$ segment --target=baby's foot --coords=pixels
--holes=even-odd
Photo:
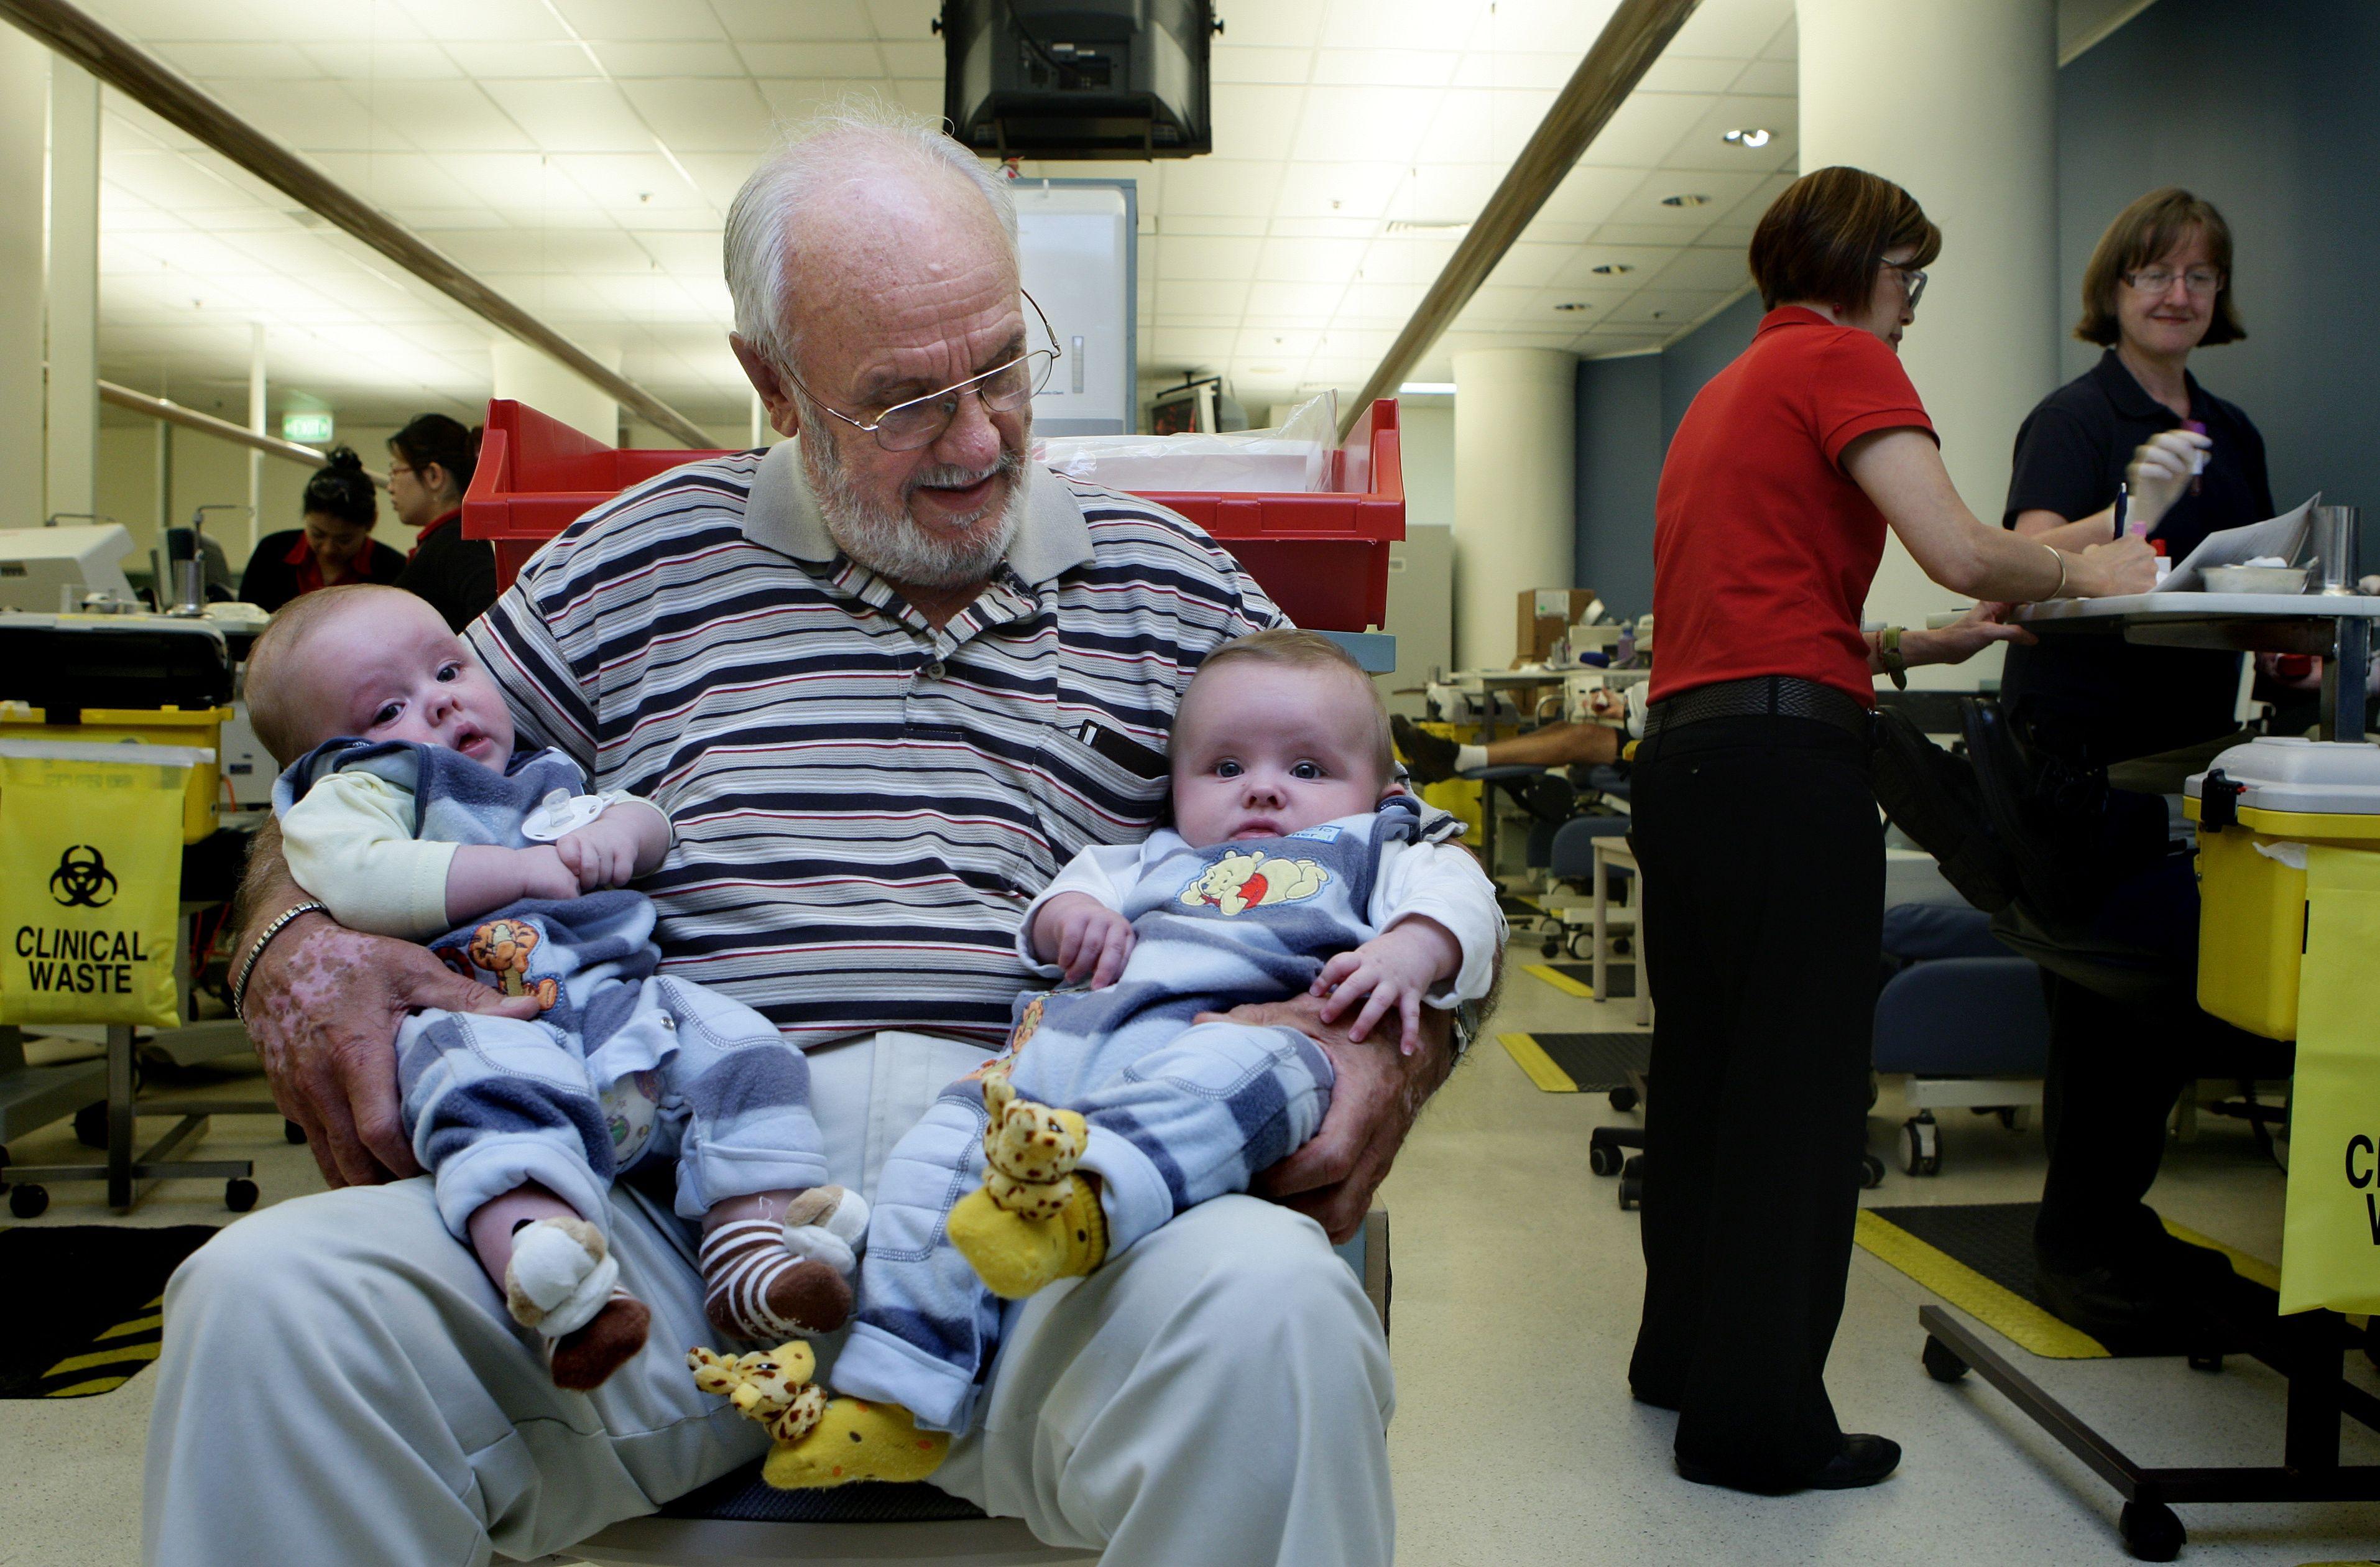
[[[820,1187],[796,1196],[782,1220],[746,1219],[722,1224],[704,1237],[698,1258],[706,1282],[705,1315],[722,1333],[766,1343],[833,1331],[847,1319],[854,1303],[849,1275],[856,1265],[856,1248],[866,1228],[867,1208],[857,1195],[838,1187]]]
[[[516,1233],[504,1282],[507,1309],[515,1319],[543,1336],[552,1376],[558,1386],[582,1391],[599,1385],[642,1347],[650,1323],[650,1309],[617,1286],[619,1269],[600,1229],[577,1217],[552,1217],[528,1224]]]
[[[820,1488],[866,1480],[905,1482],[921,1480],[931,1475],[947,1456],[949,1435],[917,1429],[909,1412],[896,1404],[837,1398],[830,1402],[819,1422],[800,1440],[777,1444],[764,1462],[763,1479],[777,1488]]]
[[[1014,1211],[1001,1205],[989,1189],[978,1189],[959,1201],[947,1221],[947,1235],[991,1292],[1006,1299],[1024,1299],[1060,1279],[1087,1275],[1105,1260],[1108,1234],[1095,1180],[1085,1173],[1067,1177],[1071,1189],[1054,1213],[1041,1214]]]

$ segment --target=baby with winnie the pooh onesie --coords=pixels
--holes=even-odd
[[[1418,1048],[1420,1012],[1485,996],[1505,934],[1494,891],[1446,814],[1423,808],[1397,780],[1386,715],[1371,679],[1333,642],[1310,632],[1272,629],[1227,643],[1208,655],[1180,702],[1169,753],[1174,824],[1137,844],[1087,847],[1025,911],[1017,941],[1025,961],[1065,988],[1020,996],[1009,1051],[947,1090],[887,1159],[870,1214],[851,1335],[828,1374],[837,1397],[822,1404],[777,1362],[755,1373],[786,1396],[736,1395],[780,1439],[763,1473],[788,1488],[923,1477],[940,1464],[951,1435],[969,1428],[1008,1302],[1094,1269],[1192,1205],[1238,1191],[1315,1134],[1330,1103],[1334,1070],[1316,1042],[1293,1027],[1200,1018],[1241,1004],[1319,995],[1327,1021],[1353,1014],[1352,1039],[1393,1027],[1408,1053]],[[740,1375],[708,1354],[696,1357],[698,1382],[728,1394]]]

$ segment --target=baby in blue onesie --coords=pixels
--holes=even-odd
[[[1192,1205],[1237,1191],[1313,1136],[1328,1108],[1335,1075],[1327,1055],[1297,1028],[1196,1019],[1245,1003],[1321,995],[1328,1019],[1354,1014],[1354,1039],[1382,1029],[1416,1050],[1421,1009],[1485,996],[1505,936],[1493,889],[1443,813],[1424,809],[1396,781],[1386,716],[1371,681],[1335,643],[1310,632],[1275,630],[1227,643],[1208,657],[1180,704],[1170,748],[1173,824],[1137,844],[1086,848],[1026,910],[1017,940],[1025,961],[1067,988],[1020,996],[1009,1052],[950,1088],[892,1152],[880,1179],[852,1330],[830,1373],[835,1397],[807,1433],[779,1443],[765,1469],[771,1483],[792,1488],[921,1477],[939,1464],[952,1433],[967,1430],[1003,1326],[1004,1306],[1060,1279],[1086,1275]]]
[[[607,1239],[609,1182],[642,1160],[675,1159],[677,1213],[702,1221],[707,1315],[724,1334],[769,1342],[837,1329],[846,1318],[866,1205],[827,1180],[805,1059],[763,1016],[727,998],[659,972],[653,904],[623,884],[659,868],[673,836],[661,808],[631,795],[589,796],[582,770],[558,750],[517,753],[505,699],[431,605],[407,591],[358,584],[305,594],[280,612],[252,650],[247,691],[259,736],[285,769],[273,795],[291,876],[343,926],[427,943],[455,971],[539,1005],[534,1020],[428,1010],[406,1017],[396,1038],[406,1127],[449,1230],[471,1245],[516,1320],[539,1333],[557,1385],[593,1388],[642,1347],[650,1311],[620,1288]]]

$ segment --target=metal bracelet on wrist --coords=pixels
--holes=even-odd
[[[286,910],[271,921],[251,944],[230,987],[230,1000],[234,1014],[245,1022],[244,1005],[247,990],[254,970],[263,953],[275,938],[294,921],[309,913],[328,913],[327,906],[318,901],[308,901]]]

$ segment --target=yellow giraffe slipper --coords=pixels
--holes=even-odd
[[[797,1441],[776,1443],[763,1464],[763,1480],[776,1488],[821,1488],[862,1481],[912,1482],[924,1479],[939,1468],[948,1452],[949,1435],[917,1429],[908,1411],[896,1404],[837,1397],[828,1403],[817,1424]]]
[[[1006,1299],[1025,1299],[1060,1279],[1087,1276],[1105,1260],[1108,1234],[1096,1181],[1086,1173],[1069,1176],[1070,1188],[1057,1212],[1038,1217],[1002,1208],[990,1191],[980,1188],[959,1200],[947,1221],[948,1236],[992,1293]]]

